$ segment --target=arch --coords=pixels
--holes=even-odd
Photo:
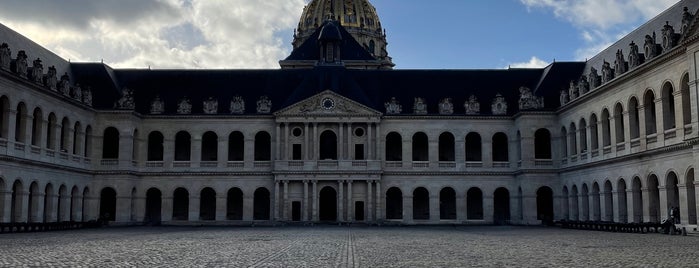
[[[338,142],[337,135],[331,130],[326,130],[321,133],[319,140],[319,150],[320,160],[338,160]]]
[[[105,128],[103,139],[103,150],[102,159],[119,159],[119,142],[120,136],[119,132],[116,128],[112,127]]]
[[[499,133],[494,134],[492,140],[492,146],[493,162],[505,162],[509,161],[508,139],[506,134],[501,132],[497,132]]]
[[[423,187],[417,187],[413,192],[413,220],[430,220],[430,214],[429,193],[427,189]]]
[[[574,122],[571,122],[569,128],[569,138],[568,136],[569,145],[568,145],[571,156],[577,155],[578,151],[577,146],[577,128]]]
[[[115,221],[116,217],[116,199],[117,193],[112,187],[106,187],[101,190],[100,195],[100,212],[99,214],[101,219],[108,221]]]
[[[439,161],[450,162],[455,162],[455,140],[454,135],[449,132],[443,132],[439,137]]]
[[[217,134],[211,131],[207,131],[202,137],[201,157],[201,161],[218,161],[218,138]]]
[[[92,136],[93,136],[92,132],[92,128],[89,124],[86,128],[85,134],[84,149],[84,156],[87,157],[91,157],[92,153]]]
[[[651,174],[647,180],[647,184],[649,200],[648,202],[649,208],[648,207],[649,213],[650,222],[654,222],[659,223],[661,219],[660,216],[660,203],[659,186],[659,182],[657,177],[655,174]]]
[[[226,219],[231,220],[243,220],[243,208],[244,197],[243,193],[241,189],[236,187],[232,187],[234,188],[229,189],[227,193],[227,202],[226,215]]]
[[[656,118],[655,97],[653,91],[649,89],[644,95],[644,99],[643,101],[644,105],[645,125],[646,135],[656,134],[657,132]]]
[[[255,190],[253,198],[253,220],[270,220],[270,194],[269,190],[263,187],[260,187]]]
[[[613,191],[612,183],[608,180],[604,182],[604,190],[603,194],[604,204],[604,216],[603,220],[606,221],[614,221],[614,209],[612,193]]]
[[[392,220],[399,219],[403,219],[403,212],[402,214],[403,206],[403,197],[402,192],[398,187],[392,187],[387,190],[386,195],[386,219]]]
[[[61,222],[65,221],[69,218],[66,214],[70,212],[66,209],[66,204],[65,204],[67,196],[67,188],[64,184],[59,187],[57,205],[57,221]]]
[[[80,150],[82,147],[82,143],[80,143],[80,137],[82,126],[80,122],[75,122],[73,129],[72,138],[72,146],[73,144],[72,153],[74,155],[79,155],[81,154]]]
[[[562,196],[561,201],[562,199],[561,205],[561,209],[563,212],[563,219],[571,219],[570,217],[571,213],[569,203],[569,191],[567,186],[563,186],[562,192]]]
[[[90,189],[87,187],[83,188],[81,204],[82,210],[82,221],[84,222],[92,219],[89,218],[90,214],[89,215],[90,207],[88,201],[90,197]]]
[[[12,187],[11,204],[11,209],[10,213],[12,222],[22,222],[27,220],[23,216],[24,203],[23,196],[25,194],[22,182],[19,179],[14,182]]]
[[[200,205],[199,210],[200,212],[199,219],[205,221],[211,221],[216,219],[216,194],[215,190],[209,187],[205,187],[207,188],[202,189],[200,193]]]
[[[561,128],[561,155],[563,159],[566,159],[568,156],[568,141],[567,143],[568,134],[567,130],[565,126],[564,126],[562,127]]]
[[[40,195],[38,183],[35,181],[30,184],[29,190],[27,216],[28,214],[28,222],[38,222],[39,212],[39,207]]]
[[[164,137],[162,133],[158,131],[153,131],[148,135],[147,148],[148,146],[147,153],[147,161],[163,161],[164,157]]]
[[[591,150],[596,152],[599,148],[599,141],[598,120],[596,114],[593,113],[590,117],[590,130]]]
[[[691,100],[689,82],[689,74],[685,73],[682,77],[680,85],[681,89],[680,88],[682,105],[683,125],[690,125],[692,121],[691,104]]]
[[[610,120],[611,120],[610,116],[609,111],[605,108],[602,113],[601,122],[602,126],[603,144],[604,147],[611,146],[611,131]]]
[[[678,184],[678,178],[675,172],[672,171],[668,173],[666,179],[665,188],[667,195],[667,203],[666,205],[667,211],[671,211],[671,208],[676,208],[680,207],[680,202]],[[684,215],[679,215],[680,218]]]
[[[137,191],[136,187],[133,187],[130,194],[129,198],[130,202],[130,213],[129,218],[131,222],[136,222],[136,216],[137,218],[136,211],[136,201]]]
[[[385,153],[386,161],[402,161],[402,138],[400,134],[396,132],[391,132],[386,135]]]
[[[662,100],[663,114],[663,124],[664,130],[668,130],[676,128],[675,113],[675,105],[674,96],[673,91],[674,93],[674,88],[671,82],[667,81],[663,85],[661,96]]]
[[[69,211],[70,215],[69,220],[75,222],[79,222],[84,220],[80,217],[80,212],[82,209],[82,207],[80,203],[80,191],[78,187],[77,186],[73,186],[70,197],[70,209]]]
[[[440,197],[440,219],[445,220],[454,220],[457,218],[456,205],[456,193],[453,188],[449,187],[444,187],[440,192],[439,199]]]
[[[585,119],[581,118],[579,122],[579,133],[580,153],[582,154],[587,152],[588,150],[587,133],[588,127]]]
[[[254,161],[271,161],[271,138],[270,134],[264,131],[261,131],[256,134],[255,138],[254,149]],[[269,219],[269,216],[266,217]]]
[[[581,187],[581,201],[580,206],[581,204],[580,214],[581,220],[586,220],[584,221],[590,220],[589,207],[589,189],[586,183],[583,183]]]
[[[427,135],[423,132],[416,132],[412,137],[412,161],[429,161],[429,144]]]
[[[56,133],[55,132],[55,128],[57,124],[57,118],[55,114],[54,113],[50,113],[48,117],[48,121],[46,131],[46,145],[47,149],[55,150],[56,149],[55,138]]]
[[[228,143],[228,161],[244,161],[245,149],[245,142],[243,133],[239,131],[235,131],[229,134]]]
[[[476,132],[471,132],[466,135],[465,140],[465,148],[466,152],[465,153],[466,161],[473,162],[482,162],[482,140],[480,135]]]
[[[510,220],[510,195],[508,190],[504,187],[500,187],[495,190],[494,195],[494,224],[508,224]]]
[[[481,220],[484,218],[483,207],[483,195],[481,189],[477,187],[471,187],[467,192],[467,219],[472,220]]]
[[[542,186],[536,191],[537,197],[537,219],[542,221],[543,224],[549,224],[553,223],[554,217],[554,212],[553,191],[550,187],[546,186]]]
[[[43,125],[43,116],[42,111],[38,106],[36,109],[35,107],[33,114],[31,140],[31,145],[36,146],[41,146],[41,137]]]
[[[630,138],[632,139],[636,139],[640,137],[640,121],[638,105],[638,101],[635,96],[630,98],[628,107],[629,117],[629,122]]]
[[[571,215],[571,220],[580,220],[579,206],[579,202],[578,198],[579,196],[579,192],[576,184],[571,187],[570,197],[569,195],[570,203],[569,201],[570,207]]]
[[[549,130],[544,128],[540,128],[535,133],[535,159],[552,159],[551,144],[551,134]]]
[[[643,204],[642,185],[641,181],[639,177],[634,177],[632,181],[632,186],[631,184],[632,191],[632,195],[633,213],[632,218],[635,223],[643,223]]]
[[[687,172],[685,181],[685,185],[687,190],[687,195],[688,213],[687,217],[681,220],[690,224],[697,224],[697,210],[696,193],[696,189],[694,175],[694,169],[690,168]]]
[[[616,191],[617,197],[617,202],[616,206],[618,215],[618,221],[622,223],[628,222],[627,196],[626,192],[627,188],[625,180],[623,178],[618,180],[617,185]]]
[[[43,221],[46,222],[52,222],[56,221],[54,218],[54,212],[53,208],[55,203],[54,197],[56,197],[52,183],[48,183],[45,188],[44,192],[43,209]]]
[[[174,190],[173,197],[173,201],[172,220],[176,220],[185,221],[189,219],[189,193],[187,189],[180,187]]]
[[[175,137],[175,150],[174,161],[191,161],[191,136],[188,132],[184,131],[179,131]]]
[[[19,143],[26,143],[26,128],[27,110],[26,106],[24,102],[20,102],[17,106],[15,118],[15,141]]]
[[[160,190],[156,188],[149,188],[146,193],[146,205],[144,218],[144,222],[148,223],[152,225],[159,225],[161,221],[162,198],[162,194]]]
[[[6,96],[2,96],[1,98],[0,96],[0,138],[2,138],[7,139],[9,135],[9,128],[10,112],[9,114],[10,104],[9,100]]]
[[[337,221],[337,193],[334,188],[329,186],[325,186],[320,190],[319,197],[319,221],[327,221],[332,222]]]
[[[601,221],[601,216],[600,195],[600,188],[598,183],[594,182],[592,187],[591,196],[592,200],[591,219],[594,221]]]
[[[69,151],[70,147],[71,135],[70,123],[69,118],[65,117],[62,119],[60,136],[59,143],[60,141],[59,147],[61,151],[66,153]],[[106,132],[105,134],[105,139],[106,137]],[[118,149],[118,145],[116,148]]]
[[[623,107],[621,103],[617,103],[615,106],[614,111],[615,134],[615,143],[621,143],[625,141],[625,128],[623,112]]]

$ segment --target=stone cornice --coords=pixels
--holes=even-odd
[[[32,166],[44,168],[55,169],[63,171],[78,173],[89,175],[95,174],[92,171],[84,169],[67,166],[44,162],[28,159],[20,158],[4,155],[0,155],[0,161],[3,161],[20,164]]]
[[[389,116],[383,116],[382,119],[385,120],[479,120],[483,121],[488,120],[513,120],[514,116],[504,116],[482,115],[391,115]]]
[[[0,76],[34,90],[40,93],[48,96],[86,111],[95,112],[96,110],[92,107],[71,98],[65,96],[33,82],[29,80],[18,76],[10,71],[0,68]]]

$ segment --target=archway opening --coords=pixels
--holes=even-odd
[[[648,179],[648,187],[649,203],[648,201],[649,209],[650,222],[660,222],[660,201],[659,188],[659,184],[657,176],[653,174]]]
[[[541,222],[545,224],[549,224],[553,223],[554,217],[553,193],[552,189],[546,186],[542,186],[537,191],[537,219],[543,221]]]
[[[445,132],[440,135],[439,140],[439,161],[447,162],[451,162],[455,161],[455,141],[454,137],[451,133]]]
[[[386,193],[386,219],[402,219],[403,217],[402,208],[403,210],[403,203],[402,205],[403,199],[402,192],[399,188],[395,187],[391,187]]]
[[[110,128],[105,129],[104,133],[103,142],[103,152],[102,159],[119,159],[119,143],[120,135],[117,129],[113,127],[108,127]],[[61,149],[65,149],[64,146],[61,146]]]
[[[263,131],[256,134],[255,138],[254,151],[254,161],[271,161],[271,137],[269,133]],[[266,217],[269,218],[269,216]]]
[[[605,217],[603,220],[611,222],[614,221],[613,213],[614,209],[614,207],[612,193],[613,190],[611,182],[607,180],[604,185],[604,190],[603,194],[604,198],[605,209],[604,213]]]
[[[466,136],[465,141],[465,157],[467,162],[482,162],[482,142],[481,137],[478,133],[472,132]]]
[[[164,136],[159,131],[154,131],[149,134],[148,139],[147,161],[163,161],[164,143]]]
[[[581,220],[586,221],[590,220],[589,207],[589,189],[586,183],[583,183],[581,189],[581,205],[580,203],[581,209],[580,214]]]
[[[115,221],[116,217],[116,191],[110,187],[106,187],[101,190],[100,197],[100,217],[104,220]]]
[[[243,220],[243,193],[241,189],[237,188],[231,188],[227,194],[227,207],[226,218],[229,220]]]
[[[162,196],[162,194],[160,190],[156,188],[151,188],[147,190],[146,197],[146,214],[145,212],[144,222],[148,223],[152,225],[159,225],[161,221]]]
[[[429,194],[428,190],[422,187],[418,187],[420,188],[415,189],[413,193],[413,220],[428,220],[430,217]]]
[[[483,198],[482,191],[478,188],[474,187],[467,190],[467,219],[472,220],[481,220],[484,218],[483,211]]]
[[[215,220],[216,212],[216,193],[211,187],[207,187],[202,189],[200,195],[200,212],[199,219],[205,221],[210,221]]]
[[[402,139],[401,135],[395,132],[390,132],[386,137],[386,161],[402,161]]]
[[[319,217],[320,221],[325,221],[332,222],[337,221],[337,194],[334,188],[329,186],[325,186],[327,187],[322,188],[319,195]]]
[[[184,221],[188,220],[189,216],[189,194],[187,190],[183,188],[178,188],[174,191],[173,198],[173,211],[172,220],[179,220]]]
[[[510,220],[510,196],[509,192],[506,188],[500,187],[494,193],[494,223],[500,225],[508,224]]]
[[[259,188],[254,192],[253,209],[253,220],[270,220],[270,192],[265,188]]]
[[[457,218],[456,205],[456,192],[450,187],[445,187],[440,192],[440,219],[445,220],[453,220]]]
[[[54,198],[55,194],[54,192],[53,185],[49,183],[45,188],[44,194],[43,213],[43,221],[46,222],[51,222],[55,221],[53,218],[53,214]]]
[[[597,221],[601,221],[601,217],[600,188],[598,183],[594,181],[592,188],[592,196],[591,194],[592,202],[592,220]]]
[[[217,134],[211,131],[207,131],[202,137],[201,160],[202,161],[217,161],[218,151],[218,138]]]
[[[492,160],[495,162],[505,162],[509,161],[508,140],[507,135],[501,132],[494,134],[492,141]]]
[[[635,177],[632,182],[632,195],[633,213],[632,218],[633,216],[633,222],[638,223],[643,223],[643,199],[641,190],[642,188],[642,184],[640,178]]]
[[[546,129],[541,128],[535,132],[535,159],[552,159],[551,146],[551,136],[550,132]]]
[[[680,206],[679,190],[677,186],[678,184],[678,180],[677,176],[674,172],[670,172],[667,177],[666,182],[667,204],[667,211],[671,211],[672,208],[679,208]],[[687,216],[679,214],[680,219]],[[677,215],[674,216],[677,217]]]
[[[422,132],[418,132],[413,135],[412,140],[412,161],[429,161],[429,151],[428,138],[426,134]]]
[[[624,179],[620,179],[617,183],[617,191],[618,199],[617,197],[618,202],[617,206],[616,206],[618,210],[618,218],[619,222],[624,223],[628,222],[627,196],[627,188],[626,183]]]
[[[244,161],[244,149],[245,145],[244,136],[241,132],[236,131],[229,134],[228,145],[228,161]]]
[[[181,131],[176,134],[175,141],[175,152],[174,161],[190,161],[191,157],[191,135],[185,131]]]
[[[696,195],[694,175],[694,170],[690,169],[687,173],[686,178],[686,183],[685,183],[687,191],[688,217],[688,224],[697,224],[697,210]]]

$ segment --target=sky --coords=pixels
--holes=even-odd
[[[0,22],[17,31],[64,58],[76,62],[103,62],[115,68],[193,69],[256,69],[279,68],[278,62],[290,54],[293,31],[308,0],[21,0],[1,0]],[[398,69],[470,69],[535,68],[546,66],[553,61],[584,61],[610,45],[616,40],[677,2],[676,0],[369,0],[376,8],[388,38],[388,51]]]

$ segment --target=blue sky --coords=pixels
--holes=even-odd
[[[117,2],[112,0],[64,0],[60,1],[46,0],[29,1],[21,0],[3,0],[3,7],[0,11],[0,22],[12,28],[61,56],[72,61],[102,61],[115,68],[209,68],[222,69],[278,68],[278,61],[290,54],[292,33],[308,0],[123,0]],[[561,61],[584,60],[593,56],[628,32],[677,2],[677,0],[495,0],[487,1],[465,0],[372,0],[388,36],[388,51],[399,69],[485,69],[513,67],[542,67],[554,60]]]

